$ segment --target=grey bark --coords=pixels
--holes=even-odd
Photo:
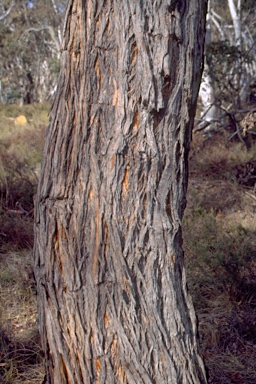
[[[206,1],[128,0],[73,0],[68,3],[64,32],[62,63],[57,94],[52,108],[42,165],[42,172],[35,204],[35,274],[37,283],[39,327],[46,359],[47,383],[147,384],[152,383],[206,383],[204,368],[198,349],[195,312],[187,290],[183,259],[181,221],[186,202],[189,145],[202,69],[205,26]]]

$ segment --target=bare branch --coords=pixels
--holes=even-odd
[[[40,32],[44,30],[48,30],[50,36],[56,47],[57,52],[60,52],[60,44],[57,38],[56,39],[56,35],[52,26],[43,26],[45,27],[36,28],[32,27],[28,29],[22,34],[21,38],[25,37],[25,36],[31,32]]]
[[[0,20],[2,20],[8,16],[12,9],[14,5],[14,0],[12,0],[12,1],[8,10],[7,11],[6,10],[4,14],[0,16]]]

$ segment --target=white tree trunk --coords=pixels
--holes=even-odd
[[[241,0],[238,0],[236,6],[234,0],[228,0],[228,4],[234,28],[235,38],[235,45],[237,46],[241,46],[241,34],[242,36],[241,29],[241,19],[240,15],[241,11]]]
[[[214,93],[214,89],[212,83],[212,79],[207,61],[205,56],[204,65],[204,70],[200,87],[199,94],[200,99],[202,108],[201,117],[203,121],[202,124],[207,122],[209,123],[215,119],[217,112],[214,102],[215,98]],[[208,2],[208,11],[206,19],[206,34],[205,43],[206,45],[211,43],[211,25],[210,4],[210,0]]]

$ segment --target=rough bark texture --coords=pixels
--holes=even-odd
[[[35,273],[38,289],[39,326],[46,358],[47,383],[135,384],[164,383],[206,383],[204,368],[199,355],[196,334],[196,320],[192,303],[187,291],[183,262],[181,222],[186,200],[188,151],[202,65],[206,4],[205,0],[143,0],[69,0],[65,24],[61,71],[56,99],[53,105],[42,165],[42,173],[36,201],[35,236]]]

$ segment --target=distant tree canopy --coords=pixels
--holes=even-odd
[[[199,109],[200,115],[199,124],[194,128],[200,130],[204,129],[214,131],[224,127],[231,127],[236,133],[241,141],[239,122],[243,119],[243,114],[256,107],[256,48],[255,44],[256,40],[256,5],[255,1],[245,0],[227,0],[223,1],[215,0],[209,0],[208,4],[207,27],[205,54],[205,64],[202,82],[201,81]]]
[[[206,47],[206,57],[212,79],[216,102],[221,106],[226,107],[239,108],[248,101],[251,88],[255,84],[256,66],[256,30],[255,26],[256,18],[256,5],[255,1],[247,0],[238,1],[232,0],[221,1],[217,0],[211,0],[210,7],[211,41]]]
[[[56,89],[59,70],[59,64],[61,44],[61,32],[67,0],[30,0],[2,0],[0,4],[0,101],[4,103],[18,102],[23,103],[42,102],[52,97]],[[254,0],[243,0],[239,1],[229,0],[209,0],[209,11],[211,27],[211,42],[207,46],[206,53],[214,91],[214,101],[225,108],[230,104],[235,107],[248,99],[253,86],[256,72],[256,50],[255,46],[256,36],[255,22],[256,18],[256,4]],[[232,5],[237,12],[238,22],[241,26],[241,44],[237,45],[235,39],[235,30],[230,9]]]
[[[61,28],[64,17],[64,13],[66,5],[66,0],[59,1],[53,0],[39,0],[35,1],[19,0],[5,0],[0,2],[0,101],[6,103],[20,102],[28,104],[34,102],[41,102],[46,100],[53,95],[56,87],[59,70],[59,63],[61,43]]]

